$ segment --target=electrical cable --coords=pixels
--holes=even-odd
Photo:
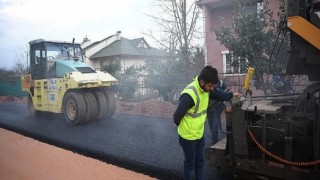
[[[251,131],[249,127],[247,127],[247,132],[248,130],[249,135],[258,148],[264,153],[270,157],[284,164],[294,166],[304,166],[302,167],[318,165],[320,164],[320,159],[314,161],[306,162],[296,162],[287,160],[276,155],[272,153],[262,146],[256,139]]]

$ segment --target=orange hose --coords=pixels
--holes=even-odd
[[[293,166],[312,166],[320,164],[320,160],[317,160],[309,162],[296,162],[287,160],[280,157],[272,153],[267,150],[260,144],[259,143],[255,138],[253,134],[249,128],[248,126],[247,129],[250,136],[253,141],[262,152],[266,154],[272,158],[277,160],[281,162],[282,163]]]

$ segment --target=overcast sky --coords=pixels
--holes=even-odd
[[[77,0],[0,0],[0,67],[10,68],[16,60],[16,56],[27,46],[29,41],[40,38],[50,40],[72,41],[72,38],[76,38],[76,42],[81,42],[86,35],[94,42],[100,40],[116,33],[116,31],[122,31],[121,36],[129,39],[143,37],[150,43],[147,38],[141,32],[146,32],[154,26],[151,19],[144,14],[150,14],[153,0],[91,0],[87,1]]]

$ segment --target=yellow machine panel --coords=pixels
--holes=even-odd
[[[305,19],[299,16],[296,16],[292,17],[288,17],[288,19],[287,26],[292,30],[319,50],[320,50],[320,29]]]

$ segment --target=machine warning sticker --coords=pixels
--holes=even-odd
[[[49,79],[48,82],[48,90],[51,91],[57,91],[57,79]]]
[[[55,101],[55,94],[54,93],[50,93],[49,96],[49,100],[51,101]]]

